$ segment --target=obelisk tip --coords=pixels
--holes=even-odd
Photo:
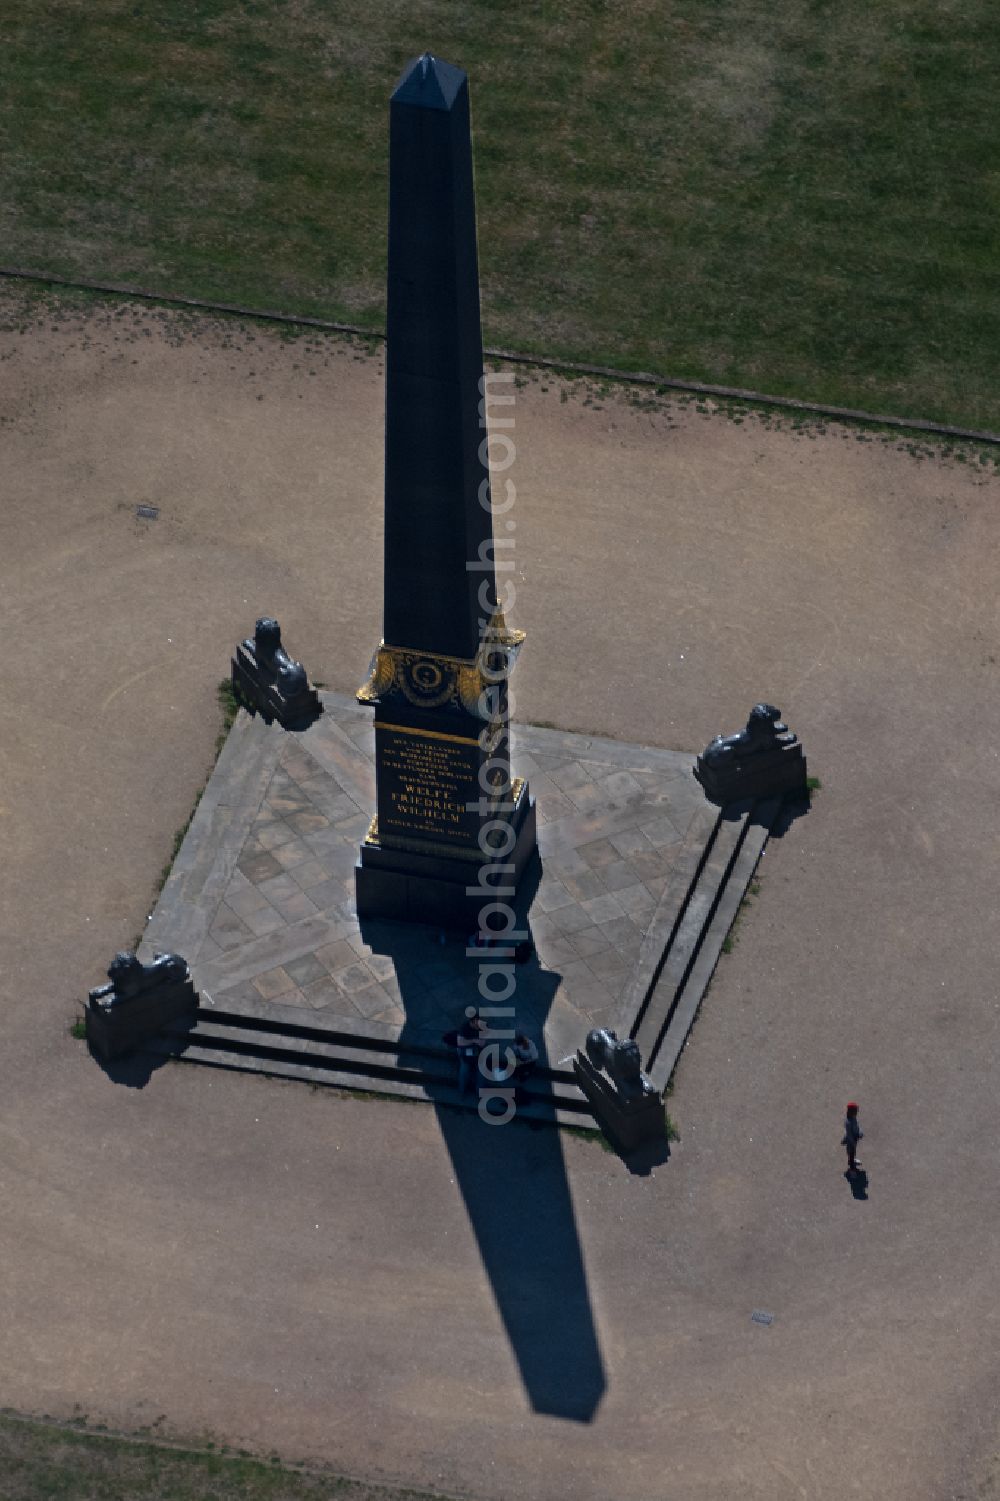
[[[448,111],[452,108],[468,78],[464,71],[426,51],[408,64],[401,75],[391,98],[391,103]]]

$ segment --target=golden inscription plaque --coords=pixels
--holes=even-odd
[[[422,732],[402,726],[377,725],[378,799],[379,839],[386,844],[394,837],[421,836],[439,843],[462,845],[475,840],[481,823],[479,810],[466,804],[478,796],[478,769],[482,754],[476,739]]]

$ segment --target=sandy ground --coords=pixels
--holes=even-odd
[[[139,1090],[113,1085],[67,1032],[81,997],[143,925],[160,868],[209,766],[219,720],[214,697],[235,640],[271,611],[314,678],[349,692],[361,681],[380,626],[381,365],[348,345],[114,308],[0,334],[0,620],[4,644],[0,730],[0,1191],[0,1404],[198,1436],[477,1496],[576,1501],[810,1497],[969,1498],[996,1494],[1000,1004],[991,920],[1000,860],[997,556],[1000,480],[972,465],[914,457],[849,433],[795,434],[667,406],[651,412],[535,380],[516,394],[515,621],[529,632],[514,684],[521,718],[694,751],[765,697],[783,708],[823,783],[811,812],[768,848],[756,897],[719,969],[680,1067],[671,1107],[683,1135],[668,1166],[636,1179],[596,1146],[566,1138],[563,1151],[607,1390],[590,1424],[533,1411],[500,1321],[438,1124],[430,1111],[170,1065]],[[840,1119],[849,1096],[861,1100],[870,1199],[855,1202],[841,1174]],[[545,1236],[514,1226],[512,1278],[544,1275]],[[136,521],[140,501],[161,507],[157,522]],[[524,1132],[524,1173],[542,1149]],[[775,1313],[769,1329],[749,1322],[754,1307]]]

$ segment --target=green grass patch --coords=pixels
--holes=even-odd
[[[220,755],[226,740],[239,711],[239,706],[233,691],[231,678],[227,678],[219,682],[217,689],[217,698],[222,714],[222,724],[215,745],[215,760]]]
[[[721,953],[728,954],[733,951],[739,936],[740,925],[747,909],[753,899],[759,895],[761,888],[761,881],[757,878],[753,878],[748,884],[740,903],[731,926],[721,946]]]
[[[335,1501],[428,1501],[429,1493],[383,1487],[281,1464],[276,1456],[268,1463],[206,1443],[200,1450],[79,1431],[75,1428],[0,1414],[0,1491],[5,1501]]]
[[[590,1130],[580,1127],[564,1125],[560,1125],[558,1129],[564,1135],[595,1145],[605,1152],[615,1155],[615,1150],[601,1131]]]
[[[25,0],[8,15],[0,57],[0,241],[5,264],[382,327],[384,315],[388,95],[405,61],[427,48],[466,67],[472,79],[484,332],[493,345],[996,430],[1000,423],[994,352],[1000,342],[1000,112],[994,108],[1000,53],[1000,8],[986,0],[945,7],[936,0],[844,0],[836,7],[809,0],[674,0],[670,6],[555,0],[504,9],[502,26],[487,0],[324,4],[319,0],[104,0]]]

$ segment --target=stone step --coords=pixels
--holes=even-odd
[[[781,796],[757,802],[748,819],[744,820],[743,832],[726,877],[719,889],[701,941],[673,998],[666,994],[658,999],[657,1008],[663,1015],[661,1031],[655,1042],[647,1070],[655,1087],[662,1092],[668,1085],[702,999],[707,989],[725,941],[759,861],[782,802]]]
[[[420,1047],[402,1052],[390,1044],[367,1037],[303,1027],[283,1028],[278,1024],[262,1026],[257,1018],[201,1009],[194,1028],[169,1031],[149,1046],[151,1052],[189,1062],[298,1080],[321,1086],[381,1093],[462,1109],[478,1110],[478,1099],[458,1094],[455,1055],[447,1050]],[[540,1068],[525,1087],[516,1114],[525,1119],[597,1130],[590,1106],[571,1073]]]
[[[752,805],[746,804],[726,809],[715,825],[713,835],[694,876],[652,987],[633,1026],[632,1035],[638,1046],[648,1073],[655,1056],[660,1038],[688,970],[698,952],[716,904],[745,835]]]
[[[199,1005],[196,1014],[199,1030],[241,1029],[265,1044],[269,1038],[285,1040],[289,1046],[316,1045],[325,1053],[335,1049],[347,1050],[350,1055],[370,1054],[375,1061],[408,1069],[427,1067],[430,1072],[454,1070],[455,1055],[452,1050],[434,1041],[408,1041],[401,1050],[399,1028],[370,1021],[357,1020],[338,1027],[304,1024],[297,1019],[298,1007],[290,1014],[275,1005],[242,1005],[237,1011],[212,1003]],[[540,1065],[535,1068],[534,1077],[567,1088],[571,1094],[583,1099],[572,1070]]]
[[[631,1035],[640,1021],[652,987],[651,978],[655,981],[682,917],[693,886],[709,854],[722,818],[721,809],[706,803],[697,809],[686,832],[662,893],[641,942],[638,959],[616,1009],[615,1028],[619,1036]]]

